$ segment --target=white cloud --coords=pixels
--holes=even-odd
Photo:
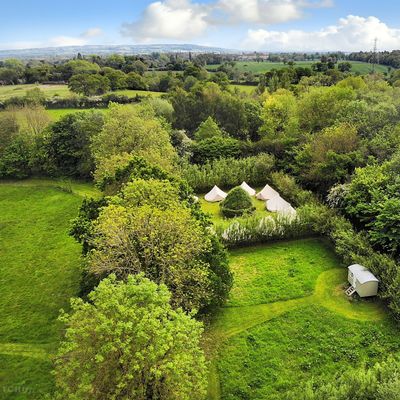
[[[96,27],[95,27],[87,30],[80,35],[81,37],[90,39],[91,38],[100,36],[104,33],[103,32],[100,28]]]
[[[307,8],[330,7],[333,0],[218,0],[205,4],[190,0],[160,0],[150,4],[144,11],[140,21],[122,25],[122,34],[146,42],[159,39],[186,40],[202,36],[209,29],[213,26],[227,25],[239,23],[250,23],[269,24],[286,22],[301,18],[303,14],[303,10]]]
[[[244,22],[263,23],[268,24],[285,22],[301,18],[302,14],[302,8],[297,1],[289,0],[220,0],[216,6],[225,13],[228,19],[234,22]]]
[[[91,28],[82,33],[78,36],[70,36],[62,35],[51,38],[45,41],[28,41],[18,42],[4,43],[0,43],[0,49],[5,50],[15,50],[35,48],[51,47],[74,46],[81,46],[89,44],[93,38],[103,35],[102,29],[95,27],[97,28]]]
[[[131,36],[146,41],[150,41],[154,39],[168,39],[185,40],[200,36],[205,32],[208,27],[206,19],[208,12],[208,8],[199,4],[193,3],[189,0],[167,0],[165,1],[158,1],[150,4],[146,9],[139,23],[124,24],[122,33],[127,36]]]
[[[389,50],[398,49],[400,46],[400,29],[390,27],[375,17],[371,16],[367,18],[350,15],[345,18],[341,18],[336,25],[329,26],[317,31],[312,31],[308,32],[300,30],[276,31],[261,29],[249,29],[247,36],[242,44],[242,48],[250,50],[283,51],[332,51],[337,50],[348,51],[371,50],[375,38],[378,38],[378,45],[379,49]]]
[[[50,39],[47,45],[51,47],[72,46],[81,46],[87,44],[87,39],[80,37],[59,36]]]

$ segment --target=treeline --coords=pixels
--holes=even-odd
[[[372,52],[362,52],[364,51],[354,53],[350,53],[347,57],[349,60],[366,62],[369,63],[375,63],[379,64],[386,65],[393,68],[400,68],[400,50],[394,50],[390,52],[386,51],[376,53]]]

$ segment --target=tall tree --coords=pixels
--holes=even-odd
[[[102,281],[98,287],[89,296],[90,302],[85,302],[81,299],[72,299],[70,315],[63,313],[60,319],[66,324],[66,334],[58,353],[55,364],[56,391],[55,398],[59,400],[92,400],[105,399],[123,400],[127,399],[146,400],[203,400],[206,394],[207,372],[204,354],[200,347],[202,324],[196,321],[179,309],[174,311],[169,304],[170,294],[164,285],[159,286],[141,276],[130,276],[125,283],[117,280],[114,275]]]

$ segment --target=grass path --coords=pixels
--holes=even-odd
[[[227,307],[222,310],[216,321],[212,326],[209,334],[213,339],[213,344],[209,350],[217,354],[216,348],[228,339],[258,325],[262,324],[293,310],[309,305],[316,304],[320,305],[346,318],[362,321],[378,321],[385,318],[385,311],[381,305],[377,303],[367,302],[352,302],[347,298],[343,292],[342,284],[346,281],[346,270],[343,268],[334,268],[323,272],[318,276],[313,294],[309,296],[265,304],[261,304],[238,307]],[[215,358],[211,363],[210,369],[209,388],[209,400],[219,400],[221,395],[218,373]]]

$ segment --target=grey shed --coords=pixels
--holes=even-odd
[[[357,292],[360,297],[366,297],[373,296],[377,295],[378,290],[378,286],[379,280],[365,267],[359,264],[354,264],[348,267],[348,280],[351,285],[349,289],[345,292],[349,295],[354,294],[352,293]]]

